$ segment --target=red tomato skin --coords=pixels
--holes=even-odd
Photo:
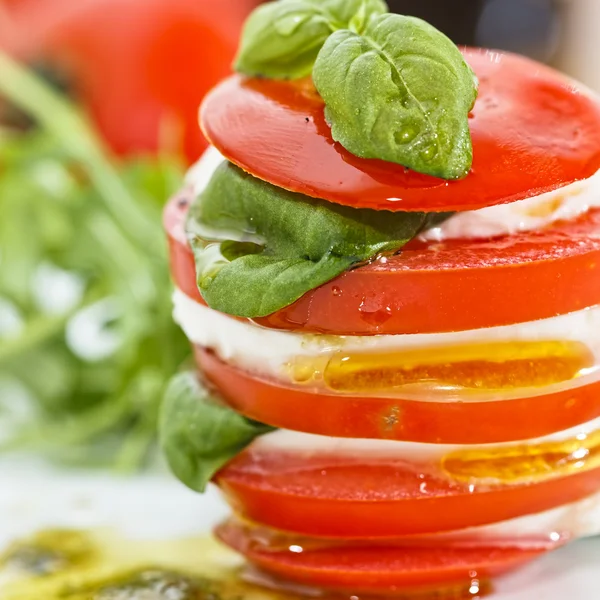
[[[26,60],[42,60],[65,70],[73,81],[77,95],[91,113],[101,132],[114,151],[120,154],[155,152],[165,145],[185,152],[189,161],[195,161],[207,145],[198,126],[197,110],[202,99],[212,86],[230,73],[243,21],[255,2],[251,0],[221,0],[217,5],[208,0],[40,0],[30,0],[10,7],[13,30],[21,32],[11,40],[14,53]]]
[[[194,350],[198,367],[230,406],[247,417],[276,427],[334,437],[389,439],[426,443],[475,444],[497,443],[542,437],[592,420],[600,416],[600,382],[552,394],[486,402],[440,402],[342,395],[307,389],[300,386],[287,385],[251,374],[223,362],[210,351],[196,346]]]
[[[473,144],[473,168],[466,178],[451,182],[407,170],[397,164],[357,158],[334,141],[325,119],[322,99],[303,82],[284,82],[233,77],[223,82],[206,97],[201,110],[201,123],[207,137],[228,159],[259,178],[284,188],[345,205],[397,211],[463,211],[510,202],[539,194],[590,176],[600,169],[600,103],[586,91],[580,91],[574,82],[550,68],[520,56],[467,48],[463,53],[480,79],[479,96],[471,113],[470,126]]]
[[[579,310],[600,304],[600,210],[596,209],[574,221],[557,223],[547,229],[488,240],[452,240],[442,243],[422,243],[413,241],[396,256],[348,271],[330,282],[309,292],[293,304],[254,322],[269,328],[338,335],[408,334],[459,331],[533,321]],[[196,285],[194,260],[186,240],[183,227],[190,193],[184,190],[182,195],[170,202],[165,209],[164,222],[169,240],[172,276],[177,286],[193,299],[203,302]]]
[[[297,554],[280,550],[264,549],[253,543],[239,525],[229,522],[216,529],[217,537],[226,544],[242,554],[255,565],[276,576],[313,587],[342,591],[352,594],[372,593],[377,594],[408,592],[423,593],[428,590],[440,594],[447,586],[449,593],[462,586],[469,587],[475,573],[483,588],[486,579],[498,576],[518,567],[541,555],[544,551],[540,549],[522,549],[507,547],[454,548],[450,547],[412,546],[397,547],[373,544],[360,546],[349,543],[343,546],[319,549],[307,549]]]
[[[419,486],[422,481],[415,474],[393,466],[367,464],[341,465],[331,468],[318,465],[313,468],[307,459],[305,466],[295,470],[277,469],[279,462],[294,458],[282,453],[272,470],[270,465],[275,458],[263,454],[257,463],[256,457],[247,451],[239,455],[218,474],[215,480],[236,512],[246,518],[271,528],[308,536],[335,538],[388,538],[455,530],[498,522],[541,512],[582,499],[600,490],[600,469],[547,480],[528,485],[506,486],[484,491],[470,490],[468,485],[439,480],[428,481],[426,495]]]

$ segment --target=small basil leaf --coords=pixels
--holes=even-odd
[[[333,138],[353,154],[365,158],[375,158],[401,164],[416,171],[448,179],[455,179],[467,175],[472,163],[472,146],[468,123],[468,114],[477,97],[477,79],[453,42],[432,26],[417,18],[388,14],[370,19],[362,36],[346,29],[338,31],[328,38],[317,58],[313,73],[314,84],[326,103],[326,117],[331,126]]]
[[[229,163],[223,163],[217,170],[205,191],[190,207],[187,229],[195,256],[199,290],[210,307],[232,315],[251,318],[268,315],[292,303],[307,292],[334,278],[357,263],[366,261],[381,252],[398,250],[420,231],[425,221],[424,213],[406,213],[349,208],[287,191],[257,179]],[[218,240],[223,244],[207,244],[205,240]]]
[[[362,0],[361,4],[354,13],[355,6],[352,6],[352,13],[346,12],[341,20],[348,22],[348,28],[356,33],[361,34],[367,26],[370,19],[377,16],[386,14],[389,10],[387,4],[382,0]],[[343,5],[350,9],[352,2]]]
[[[207,484],[215,473],[256,438],[272,430],[268,426],[249,420],[222,404],[203,387],[194,373],[184,372],[174,377],[167,388],[161,409],[159,424],[160,442],[169,465],[174,474],[186,485],[195,491],[203,492]]]
[[[370,18],[388,13],[389,9],[384,0],[328,0],[321,2],[313,0],[318,4],[326,9],[334,18],[336,23],[341,26],[337,28],[351,28],[359,32],[366,26]]]
[[[235,64],[235,69],[239,72],[252,76],[263,76],[276,79],[295,79],[310,75],[317,55],[323,44],[333,31],[350,26],[351,21],[357,25],[364,25],[372,15],[382,14],[388,10],[384,0],[278,0],[261,5],[250,15],[244,27],[240,48]]]

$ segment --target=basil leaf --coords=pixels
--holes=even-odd
[[[240,48],[235,64],[235,69],[239,72],[253,76],[264,76],[276,79],[294,79],[310,75],[317,55],[327,38],[336,30],[351,26],[364,27],[371,16],[386,13],[387,7],[383,0],[279,0],[262,5],[251,14],[244,27]]]
[[[478,94],[476,77],[453,42],[432,26],[417,18],[388,14],[372,18],[361,36],[347,29],[338,31],[328,38],[317,58],[313,73],[314,84],[326,103],[326,117],[331,126],[333,138],[353,154],[365,158],[375,158],[401,164],[416,171],[448,179],[455,179],[467,175],[472,163],[472,147],[468,123],[468,114]]]
[[[349,208],[284,190],[255,178],[230,163],[223,163],[217,170],[205,191],[190,207],[187,227],[196,261],[198,286],[208,305],[214,309],[236,316],[253,318],[270,314],[292,303],[307,292],[334,278],[356,264],[368,260],[381,252],[397,250],[415,236],[425,223],[425,215],[421,213],[406,213]],[[209,239],[225,242],[221,244],[206,244]]]
[[[223,405],[205,389],[193,372],[184,372],[174,377],[167,388],[161,410],[159,424],[160,442],[169,465],[174,474],[186,485],[195,491],[203,492],[207,484],[215,473],[256,438],[272,430],[270,427],[250,420]]]

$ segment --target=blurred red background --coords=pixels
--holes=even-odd
[[[59,82],[87,107],[110,146],[119,154],[158,151],[182,151],[190,162],[198,157],[205,145],[197,124],[198,102],[209,88],[229,72],[244,19],[259,0],[56,0],[0,0],[0,44],[22,59],[41,68],[47,76]]]

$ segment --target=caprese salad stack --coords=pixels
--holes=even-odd
[[[198,372],[180,374],[168,389],[161,417],[161,439],[171,467],[186,484],[200,492],[212,478],[230,502],[235,515],[217,530],[218,537],[272,577],[347,594],[390,594],[416,590],[466,588],[475,594],[487,580],[574,538],[600,530],[600,156],[600,105],[590,92],[551,69],[519,56],[478,49],[458,50],[445,36],[421,20],[388,13],[382,0],[281,0],[261,6],[247,22],[234,75],[218,86],[203,103],[200,122],[212,147],[190,173],[186,186],[165,210],[175,284],[175,316],[194,345]]]

